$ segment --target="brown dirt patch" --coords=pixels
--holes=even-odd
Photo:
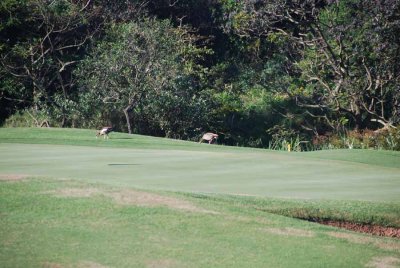
[[[389,227],[385,227],[376,225],[366,225],[355,223],[348,222],[330,221],[321,221],[317,223],[337,227],[362,233],[366,233],[380,236],[400,238],[400,228]]]
[[[0,174],[0,181],[20,181],[28,178],[29,176],[30,175],[22,174]]]
[[[300,229],[295,228],[291,228],[287,227],[288,228],[271,228],[261,229],[263,230],[273,234],[275,234],[287,236],[306,237],[311,237],[315,236],[315,233],[311,231]]]
[[[376,257],[371,260],[366,266],[366,267],[377,268],[393,268],[400,267],[400,259],[395,257],[385,256],[387,257]]]

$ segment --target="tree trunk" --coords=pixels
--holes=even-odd
[[[132,106],[131,104],[129,105],[123,110],[125,115],[128,131],[129,134],[132,134],[132,130],[130,120],[130,111],[132,110]]]
[[[63,113],[61,125],[62,128],[66,127],[66,116],[64,110]]]
[[[132,127],[130,119],[130,113],[133,109],[135,106],[135,104],[131,102],[128,104],[129,105],[125,107],[124,112],[126,121],[126,125],[128,128],[128,133],[131,134],[132,134]]]
[[[357,131],[361,131],[359,130],[363,129],[363,124],[362,117],[361,113],[356,113],[354,117],[355,119],[355,130]]]

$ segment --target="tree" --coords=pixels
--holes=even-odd
[[[15,109],[31,108],[35,114],[44,114],[52,119],[54,124],[58,124],[62,127],[75,124],[74,119],[78,115],[77,104],[79,99],[76,88],[76,79],[73,75],[73,71],[78,63],[84,56],[90,44],[103,33],[105,21],[121,21],[130,19],[143,13],[146,1],[137,0],[119,1],[112,1],[100,0],[95,2],[90,0],[81,1],[69,0],[56,0],[52,1],[34,0],[3,0],[0,5],[0,89],[0,101],[6,102],[10,113]]]
[[[303,73],[303,77],[312,94],[312,98],[299,96],[299,104],[306,108],[326,110],[326,114],[333,113],[333,119],[347,118],[356,129],[373,128],[381,126],[385,128],[392,127],[400,122],[398,116],[399,111],[398,102],[400,71],[396,63],[399,59],[400,46],[399,39],[395,33],[399,30],[398,20],[400,4],[396,1],[377,1],[373,3],[369,1],[341,1],[322,10],[317,22],[310,26],[311,34],[306,40],[310,43],[305,49],[304,57],[299,66]]]
[[[23,107],[32,107],[35,112],[42,112],[59,118],[62,126],[66,126],[70,107],[73,103],[73,89],[75,81],[71,75],[72,67],[78,62],[80,57],[84,52],[87,45],[98,31],[98,23],[95,10],[90,6],[90,2],[59,0],[50,2],[35,0],[23,0],[19,1],[6,1],[2,3],[0,11],[5,19],[1,21],[0,34],[0,68],[2,97],[12,103],[19,104]]]
[[[204,70],[196,62],[207,49],[199,49],[194,46],[195,37],[191,35],[183,28],[173,28],[167,20],[161,21],[147,18],[130,23],[111,24],[106,39],[98,43],[90,55],[80,66],[78,74],[82,83],[82,91],[90,95],[95,95],[94,99],[101,100],[102,105],[112,109],[113,107],[124,115],[128,133],[132,133],[133,129],[132,122],[134,113],[144,113],[151,105],[154,113],[150,115],[152,121],[156,121],[161,128],[165,127],[161,121],[166,119],[166,114],[171,113],[171,119],[175,116],[179,117],[176,104],[189,104],[190,99],[196,98],[196,94],[185,94],[195,87],[195,75],[200,74]],[[167,107],[175,107],[176,108],[167,112]]]
[[[318,122],[322,122],[336,130],[344,123],[348,122],[357,129],[369,127],[377,128],[376,121],[386,128],[399,123],[398,89],[399,81],[399,69],[395,63],[399,60],[399,41],[396,33],[398,29],[399,5],[398,1],[332,1],[284,1],[280,0],[268,1],[245,1],[231,6],[227,18],[227,29],[245,38],[254,37],[270,38],[275,36],[288,39],[293,45],[294,61],[301,76],[297,87],[287,88],[287,94],[296,100],[297,104],[303,109],[308,118],[303,122],[303,127],[317,132]],[[306,120],[313,121],[310,125]]]

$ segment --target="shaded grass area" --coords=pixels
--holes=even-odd
[[[395,264],[400,260],[400,241],[394,239],[366,236],[268,213],[257,208],[273,205],[283,207],[288,206],[284,201],[255,199],[246,197],[212,196],[181,193],[152,192],[153,195],[168,197],[187,202],[200,209],[193,211],[162,205],[148,206],[141,204],[116,202],[105,193],[111,191],[115,193],[128,190],[99,184],[89,184],[72,180],[27,179],[16,181],[0,181],[0,267],[71,267],[144,267],[362,267],[375,263],[382,263],[388,260]]]

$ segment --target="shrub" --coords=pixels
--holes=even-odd
[[[26,110],[20,111],[14,114],[5,120],[4,126],[7,127],[33,127],[50,126],[48,120],[48,119],[44,114],[30,110]]]

